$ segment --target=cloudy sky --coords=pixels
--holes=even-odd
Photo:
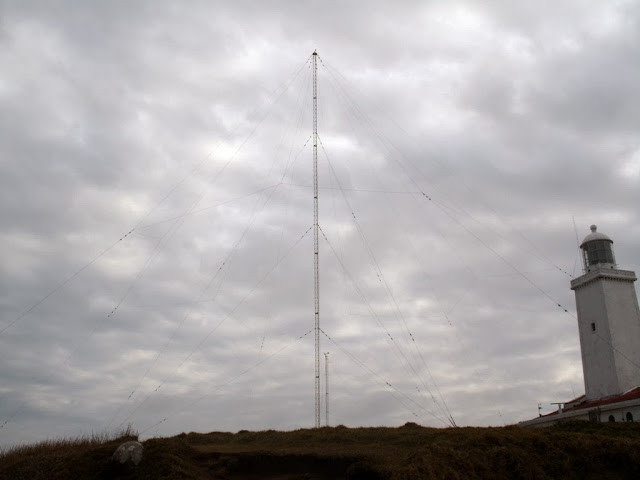
[[[536,416],[537,404],[568,400],[584,392],[571,278],[581,274],[576,245],[594,223],[613,238],[620,267],[640,271],[640,7],[632,1],[270,1],[0,1],[0,446],[45,438],[112,430],[131,423],[144,437],[194,431],[303,428],[314,425],[312,52],[317,49],[321,352],[329,352],[330,424],[395,426],[411,421],[427,425],[504,425]]]

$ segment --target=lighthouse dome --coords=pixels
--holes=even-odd
[[[582,248],[588,243],[596,240],[607,241],[613,243],[610,237],[603,233],[597,231],[597,225],[591,225],[590,230],[591,228],[591,233],[585,237],[583,241],[580,246]]]
[[[598,264],[602,266],[606,266],[611,268],[615,268],[615,259],[612,246],[613,242],[610,237],[597,231],[597,225],[592,225],[590,234],[585,237],[580,247],[582,251],[585,271],[591,271],[591,267]]]

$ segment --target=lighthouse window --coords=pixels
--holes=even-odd
[[[633,416],[631,412],[627,412],[626,415],[626,421],[629,422],[633,422]]]
[[[591,323],[591,328],[592,332],[595,332],[596,331],[596,327],[595,323]]]
[[[615,264],[615,260],[613,255],[612,244],[610,241],[602,240],[593,241],[585,245],[584,247],[587,265],[592,265],[600,263],[608,263]]]
[[[615,422],[615,419],[613,415],[609,415],[608,420],[610,422]]]

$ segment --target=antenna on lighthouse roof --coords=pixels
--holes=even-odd
[[[576,258],[574,262],[574,265],[571,277],[574,278],[575,276],[577,264],[580,257],[580,242],[577,228],[574,215],[572,217],[573,223],[576,241],[577,249],[577,253],[578,251]]]

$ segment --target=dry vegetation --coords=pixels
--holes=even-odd
[[[118,438],[99,436],[75,440],[48,441],[34,445],[17,447],[0,455],[0,478],[16,479],[170,479],[352,479],[640,479],[640,424],[594,424],[585,422],[540,429],[523,429],[518,427],[433,429],[411,424],[398,428],[354,428],[338,427],[280,432],[276,431],[196,434],[183,434],[170,438],[150,439],[144,442],[145,452],[143,460],[138,467],[116,465],[110,462],[111,454],[121,442],[135,438],[134,432],[128,431]]]
[[[97,478],[94,474],[95,466],[90,460],[96,457],[96,452],[106,452],[116,448],[120,443],[130,440],[137,440],[138,436],[130,425],[125,429],[116,433],[95,433],[91,435],[74,438],[50,439],[28,445],[19,445],[0,452],[0,479],[30,479]]]

